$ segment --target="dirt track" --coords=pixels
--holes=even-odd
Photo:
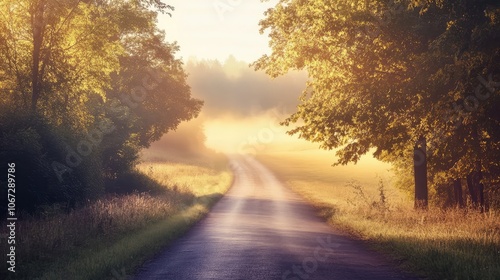
[[[278,279],[403,279],[418,279],[400,272],[376,253],[366,250],[361,244],[334,230],[315,216],[314,210],[299,197],[284,187],[268,169],[251,157],[236,156],[231,159],[235,173],[235,181],[228,194],[216,204],[209,215],[163,252],[139,269],[135,279]]]

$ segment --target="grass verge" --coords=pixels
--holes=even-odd
[[[56,210],[44,217],[32,218],[19,221],[17,236],[17,257],[16,274],[6,274],[2,279],[126,279],[126,275],[131,275],[137,266],[160,251],[167,244],[184,233],[195,223],[207,214],[212,205],[229,189],[233,178],[226,166],[213,166],[203,163],[190,164],[186,163],[150,162],[139,165],[134,173],[127,176],[123,183],[129,185],[125,187],[130,189],[130,184],[139,184],[141,192],[109,196],[69,213],[61,213]]]
[[[483,214],[472,211],[431,209],[425,212],[413,210],[412,203],[406,196],[390,185],[391,176],[375,165],[370,168],[362,164],[362,168],[352,167],[331,167],[332,159],[324,156],[311,155],[306,152],[289,152],[261,155],[257,157],[279,176],[292,190],[301,195],[317,208],[320,215],[332,225],[350,233],[364,240],[377,250],[387,253],[405,268],[432,279],[500,279],[500,214],[493,211]]]

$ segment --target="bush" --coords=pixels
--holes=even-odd
[[[40,116],[19,112],[13,112],[9,110],[0,110],[0,165],[3,173],[7,172],[7,163],[11,162],[15,163],[16,195],[16,211],[31,214],[43,209],[49,205],[58,204],[62,208],[68,210],[91,199],[95,199],[103,193],[103,181],[100,172],[100,158],[96,157],[97,151],[86,157],[77,166],[69,167],[66,162],[68,151],[81,138],[78,133],[73,133],[70,129],[56,128]],[[60,173],[60,180],[54,167],[54,162],[60,163],[59,167],[64,169],[57,169]],[[0,204],[2,215],[6,215],[6,204]],[[7,186],[5,176],[0,176],[2,186]],[[2,192],[2,197],[7,197],[7,188],[3,187]]]

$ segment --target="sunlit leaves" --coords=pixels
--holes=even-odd
[[[8,77],[16,88],[9,99],[14,102],[13,106],[28,108],[33,107],[57,124],[66,123],[71,126],[85,127],[92,122],[92,118],[86,111],[85,104],[93,94],[104,97],[104,91],[109,85],[109,74],[118,68],[118,56],[121,50],[118,40],[118,30],[116,24],[110,19],[100,15],[105,13],[106,7],[80,1],[5,1],[0,7],[1,22],[0,37],[4,39],[0,41],[1,54],[8,63],[2,63],[1,67],[5,69]],[[33,81],[33,70],[35,58],[37,59],[37,81]],[[33,49],[35,42],[39,42],[39,51]],[[36,86],[37,92],[31,92]],[[36,100],[32,99],[36,93]]]
[[[495,1],[379,1],[333,1],[321,0],[309,1],[290,0],[279,2],[276,7],[267,11],[265,19],[260,22],[262,32],[268,31],[272,53],[254,62],[255,69],[262,69],[272,76],[281,75],[291,69],[307,69],[310,79],[298,110],[284,123],[288,125],[297,124],[290,132],[310,141],[317,142],[325,149],[339,148],[339,163],[354,162],[371,148],[375,148],[375,156],[393,162],[405,161],[405,173],[410,168],[411,158],[408,154],[415,140],[422,136],[428,137],[431,172],[449,171],[452,176],[463,175],[471,171],[473,161],[483,158],[486,171],[500,158],[490,157],[494,148],[491,130],[498,130],[498,116],[490,111],[498,102],[498,97],[492,98],[478,106],[473,98],[478,76],[492,74],[498,80],[500,33],[497,17],[499,8]],[[454,107],[462,105],[462,111],[450,113]],[[465,111],[465,107],[478,107],[473,110]]]
[[[132,165],[140,149],[147,146],[168,131],[176,128],[180,122],[195,117],[200,110],[202,102],[192,98],[181,61],[174,56],[179,47],[175,44],[166,43],[164,34],[157,28],[156,17],[158,12],[170,13],[174,8],[158,0],[79,1],[75,0],[32,0],[10,1],[0,1],[0,101],[18,110],[32,111],[34,115],[41,115],[53,126],[69,131],[77,131],[84,134],[103,121],[113,123],[113,134],[103,138],[96,150],[102,151],[103,163],[109,174],[124,170]]]

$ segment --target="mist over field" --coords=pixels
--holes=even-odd
[[[199,117],[190,121],[181,123],[177,129],[166,134],[142,153],[143,160],[182,159],[211,156],[217,153],[244,154],[263,154],[288,155],[300,157],[307,161],[313,161],[322,166],[327,171],[342,176],[342,184],[352,179],[359,179],[365,183],[376,181],[378,175],[390,180],[390,166],[372,158],[370,153],[362,158],[358,164],[351,164],[334,168],[331,166],[337,159],[334,151],[318,150],[319,145],[300,139],[295,135],[291,136],[286,133],[290,128],[279,124],[292,114],[295,110],[307,79],[307,72],[293,72],[273,80],[261,71],[254,71],[247,62],[241,61],[230,55],[227,60],[222,63],[216,60],[204,60],[190,59],[185,66],[193,96],[205,102]]]
[[[148,159],[161,158],[163,154],[175,157],[194,157],[215,152],[232,153],[247,153],[252,154],[269,152],[308,151],[319,157],[328,158],[331,166],[335,160],[334,151],[317,150],[319,145],[300,139],[295,135],[291,136],[286,133],[290,128],[279,124],[294,113],[307,80],[307,75],[305,71],[295,72],[273,79],[261,71],[256,71],[250,67],[248,62],[239,60],[231,55],[222,63],[216,60],[199,60],[192,58],[185,64],[185,69],[188,74],[188,83],[191,88],[193,97],[205,101],[199,117],[189,121],[181,123],[175,131],[170,131],[143,153],[144,157]],[[362,160],[371,160],[371,155],[366,155]]]
[[[286,135],[287,127],[282,127],[278,124],[294,112],[307,79],[307,72],[293,72],[284,76],[273,79],[261,71],[254,71],[247,62],[241,61],[230,55],[227,60],[222,63],[216,60],[199,60],[192,58],[185,64],[185,69],[188,74],[188,83],[191,88],[192,96],[205,102],[199,117],[188,122],[181,123],[177,130],[169,132],[151,146],[144,154],[148,159],[150,154],[167,153],[173,156],[194,156],[208,153],[210,149],[220,152],[240,152],[244,150],[249,151],[249,147],[243,147],[245,143],[255,142],[256,148],[251,150],[263,151],[268,144],[282,141],[287,142],[293,141],[297,138]],[[303,141],[297,141],[301,145],[311,145]],[[258,138],[254,142],[251,138]],[[261,136],[259,141],[259,132]]]
[[[229,56],[227,60],[222,63],[215,60],[189,60],[185,67],[188,77],[188,83],[191,87],[193,96],[205,101],[202,115],[212,118],[216,118],[225,115],[229,115],[237,117],[249,117],[276,108],[287,113],[294,112],[299,102],[298,98],[303,90],[307,79],[307,73],[303,71],[299,72],[292,72],[284,76],[272,79],[262,71],[256,71],[246,62],[238,60],[233,56]]]

